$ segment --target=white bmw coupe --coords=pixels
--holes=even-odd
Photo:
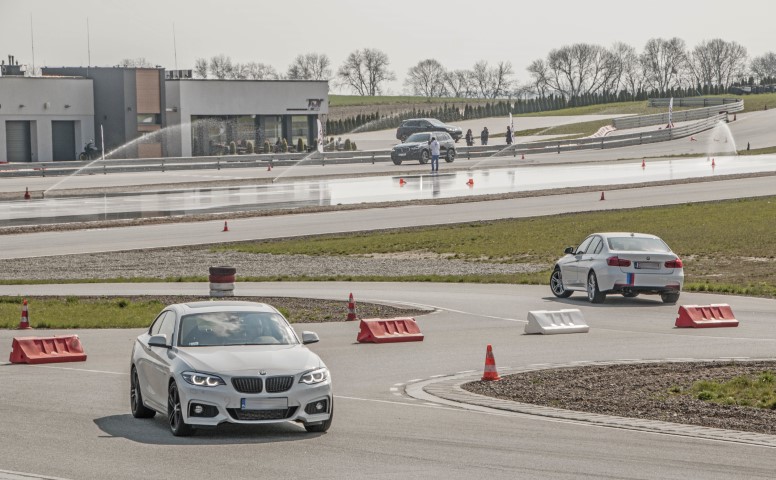
[[[595,303],[603,303],[608,293],[621,294],[625,297],[635,297],[641,294],[659,294],[663,302],[672,304],[678,301],[684,280],[683,263],[664,241],[657,236],[638,233],[596,233],[589,236],[577,247],[567,247],[564,256],[557,261],[550,278],[550,287],[555,296],[561,298],[569,297],[575,291],[585,291],[590,302]]]
[[[304,345],[320,341],[314,332],[303,332],[301,342],[286,319],[274,308],[262,303],[230,301],[204,301],[167,306],[157,317],[148,330],[137,338],[132,350],[130,376],[130,402],[132,415],[136,418],[151,418],[157,413],[166,415],[172,434],[176,436],[191,435],[195,428],[215,427],[221,423],[257,424],[293,421],[302,423],[308,432],[326,432],[333,420],[333,399],[330,373],[322,360]]]

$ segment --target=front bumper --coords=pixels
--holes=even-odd
[[[296,383],[286,392],[272,394],[268,393],[252,394],[238,392],[229,383],[215,387],[199,387],[187,383],[180,378],[177,382],[185,422],[193,426],[214,427],[225,422],[240,424],[261,424],[291,421],[309,423],[319,422],[328,420],[331,414],[332,396],[331,378],[319,384],[311,385]],[[243,399],[248,402],[261,400],[270,403],[283,398],[287,399],[287,406],[274,406],[266,408],[252,409],[244,408]],[[324,413],[316,413],[314,407],[320,401],[325,407]],[[198,414],[194,411],[197,406],[201,406],[202,413]],[[312,403],[313,407],[306,408]]]

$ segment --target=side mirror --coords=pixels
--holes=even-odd
[[[573,254],[574,252],[574,247],[568,247],[564,250],[564,254]]]
[[[314,332],[307,331],[303,331],[302,334],[302,341],[304,345],[315,343],[319,342],[319,338],[317,334]]]
[[[148,345],[154,347],[158,347],[169,348],[169,345],[167,343],[167,339],[166,335],[162,334],[157,334],[150,337],[148,341]]]

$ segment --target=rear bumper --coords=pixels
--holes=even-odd
[[[681,291],[685,275],[676,273],[666,274],[628,273],[620,273],[599,280],[599,290],[609,292],[624,292],[655,293],[676,292]]]

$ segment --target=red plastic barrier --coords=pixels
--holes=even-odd
[[[42,337],[29,337],[13,338],[12,347],[10,358],[10,363],[22,363],[35,364],[64,362],[85,361],[87,357],[84,352],[83,347],[77,335],[68,335],[66,336]]]
[[[418,341],[423,341],[424,336],[420,331],[419,327],[413,318],[406,317],[404,318],[382,319],[362,319],[360,325],[360,331],[357,337],[358,343],[384,343]]]
[[[730,306],[726,304],[712,304],[714,305],[702,306],[694,305],[680,306],[675,324],[676,327],[702,328],[719,327],[737,327],[739,323],[735,317]]]

